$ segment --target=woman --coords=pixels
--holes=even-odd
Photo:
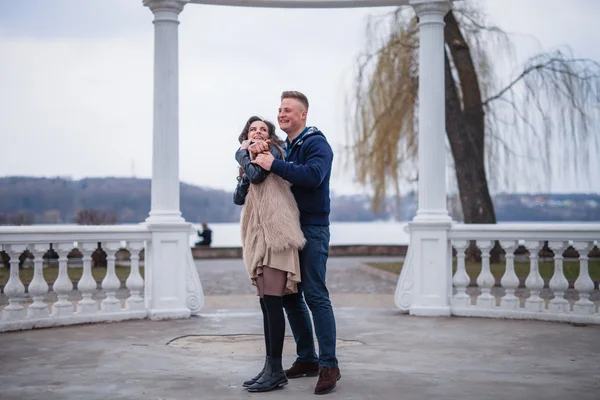
[[[265,365],[258,375],[243,384],[251,392],[264,392],[286,385],[288,381],[281,363],[285,329],[285,320],[283,310],[282,295],[297,293],[297,285],[300,281],[300,271],[298,251],[304,246],[305,240],[299,224],[299,212],[288,182],[252,163],[253,155],[247,150],[253,142],[264,141],[269,143],[270,152],[276,159],[284,159],[280,139],[276,136],[274,124],[257,117],[251,117],[239,137],[240,148],[236,153],[236,159],[240,166],[240,174],[234,196],[234,204],[243,205],[241,217],[241,230],[244,262],[253,285],[257,287],[263,318],[266,353]]]

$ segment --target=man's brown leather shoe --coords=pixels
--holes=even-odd
[[[319,367],[318,362],[310,363],[306,363],[295,361],[290,369],[285,370],[286,377],[290,379],[302,377],[304,376],[311,377],[317,376],[319,373]]]
[[[337,381],[341,379],[340,369],[336,367],[321,367],[319,371],[319,378],[317,383],[315,389],[314,393],[318,395],[322,394],[326,394],[332,391],[336,387]]]

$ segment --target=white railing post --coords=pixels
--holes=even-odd
[[[495,284],[495,278],[491,272],[490,259],[490,252],[493,246],[493,242],[489,240],[476,240],[477,247],[481,250],[481,271],[477,279],[478,286],[481,290],[481,294],[477,298],[477,302],[476,304],[478,308],[484,308],[488,309],[493,308],[496,304],[495,296],[492,295],[491,292]]]
[[[106,274],[102,282],[102,290],[105,292],[106,298],[101,301],[101,310],[104,312],[117,312],[121,311],[121,305],[120,300],[116,298],[116,293],[120,286],[120,281],[116,274],[115,267],[115,253],[119,250],[120,244],[119,242],[106,242],[102,244],[103,249],[106,253],[107,257],[107,269]]]
[[[67,264],[67,255],[73,248],[73,242],[69,243],[59,243],[55,246],[55,250],[59,257],[59,273],[57,279],[53,285],[53,291],[57,293],[58,301],[52,305],[52,315],[60,317],[72,315],[74,307],[68,297],[73,289],[73,284],[68,275]]]
[[[27,313],[28,317],[36,318],[43,317],[47,317],[49,314],[49,309],[47,305],[44,301],[44,296],[49,292],[49,287],[43,276],[43,256],[48,250],[49,246],[46,244],[35,244],[29,247],[30,252],[34,255],[34,277],[29,285],[28,290],[34,301],[28,308]]]
[[[457,264],[457,269],[453,279],[453,283],[456,288],[456,293],[453,297],[452,302],[453,307],[459,307],[466,308],[470,306],[471,304],[470,296],[465,292],[470,283],[470,278],[466,271],[465,258],[465,252],[468,246],[468,241],[464,240],[451,241],[453,246],[456,250]]]
[[[515,271],[514,259],[515,259],[514,253],[517,243],[515,240],[507,240],[505,241],[500,241],[500,244],[505,251],[506,268],[501,280],[501,285],[505,290],[505,294],[501,299],[500,307],[505,309],[516,310],[519,306],[519,299],[515,296],[515,292],[519,285],[519,279]]]
[[[13,245],[5,246],[5,249],[10,258],[10,272],[9,279],[4,288],[4,294],[9,298],[9,304],[4,309],[2,315],[2,320],[16,320],[25,318],[26,314],[26,310],[22,304],[25,291],[24,286],[20,279],[19,272],[19,257],[26,249],[28,245],[25,244],[21,245]]]
[[[595,311],[595,306],[593,302],[589,300],[590,295],[594,288],[594,284],[589,274],[588,255],[591,247],[589,242],[574,242],[573,247],[579,252],[580,268],[578,277],[574,285],[579,294],[580,299],[573,305],[573,312],[577,314],[584,314],[582,315],[593,314]]]
[[[549,286],[553,293],[554,298],[550,300],[548,307],[548,311],[554,313],[566,313],[570,311],[570,307],[568,302],[564,296],[569,287],[569,283],[564,274],[563,265],[563,254],[566,244],[564,241],[552,241],[547,245],[554,253],[554,272],[549,284]]]
[[[448,316],[451,311],[452,286],[451,247],[448,234],[452,221],[447,211],[446,198],[445,97],[444,50],[444,18],[451,8],[451,2],[446,0],[411,0],[410,2],[419,18],[419,35],[420,39],[419,58],[419,105],[419,159],[418,163],[419,177],[418,187],[419,193],[419,206],[416,217],[410,224],[410,256],[404,266],[398,282],[395,298],[395,302],[398,307],[415,315]]]
[[[526,241],[525,246],[529,252],[530,266],[530,270],[525,282],[525,286],[530,290],[530,296],[525,301],[525,308],[529,311],[539,312],[544,310],[545,306],[544,301],[539,295],[544,286],[544,281],[539,271],[539,258],[538,253],[541,247],[541,241]]]
[[[77,314],[96,314],[98,311],[98,306],[96,301],[92,299],[93,295],[97,288],[97,281],[93,278],[92,267],[92,254],[97,248],[97,242],[84,242],[78,244],[83,256],[82,260],[83,262],[83,271],[82,276],[77,285],[78,291],[82,293],[82,298],[77,305]]]
[[[126,281],[126,285],[130,292],[130,296],[126,301],[126,310],[142,310],[144,307],[144,300],[140,295],[144,287],[144,281],[140,273],[139,261],[140,259],[140,252],[144,247],[143,242],[130,242],[127,247],[130,252],[130,258],[131,262],[130,267],[130,274]]]

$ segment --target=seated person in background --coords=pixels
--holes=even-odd
[[[212,241],[212,230],[208,227],[207,223],[203,222],[202,225],[202,232],[198,231],[198,236],[202,238],[202,240],[194,244],[197,246],[210,246]]]

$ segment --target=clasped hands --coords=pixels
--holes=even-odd
[[[274,158],[269,150],[270,140],[263,141],[261,140],[250,144],[249,141],[244,141],[242,144],[242,148],[247,150],[254,156],[253,163],[258,165],[267,171],[270,171]]]

